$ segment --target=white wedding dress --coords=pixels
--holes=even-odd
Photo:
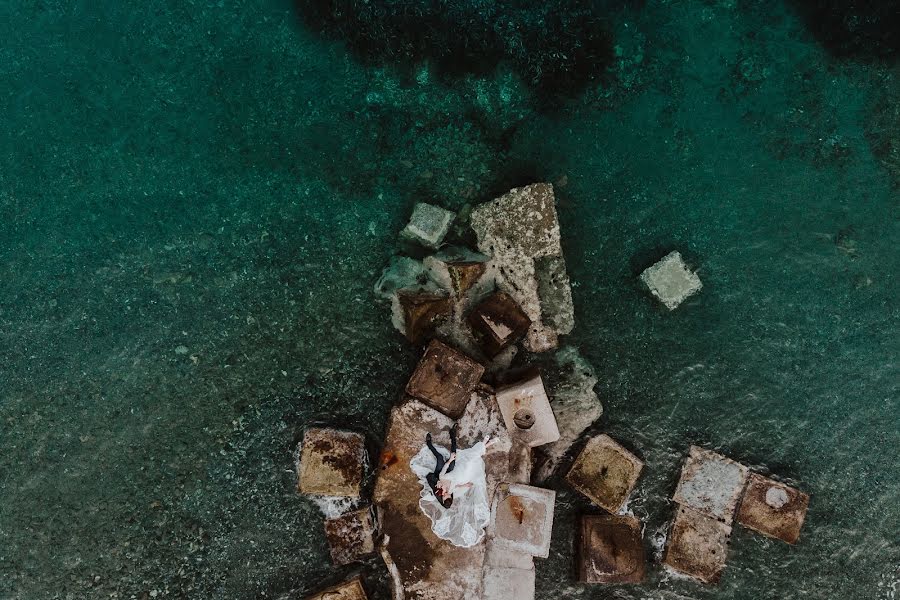
[[[453,502],[450,508],[444,508],[435,496],[426,479],[427,474],[434,472],[436,459],[426,445],[410,461],[411,468],[418,477],[422,487],[419,505],[424,514],[428,516],[432,523],[432,530],[438,537],[461,547],[470,547],[480,542],[490,518],[484,458],[486,449],[483,441],[470,448],[457,450],[456,461],[453,471],[445,474],[442,479],[450,481],[452,486]],[[435,444],[436,449],[447,459],[450,451]],[[459,487],[468,483],[474,484],[467,488]]]

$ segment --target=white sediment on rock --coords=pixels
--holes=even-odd
[[[497,270],[496,279],[497,287],[514,298],[533,323],[525,339],[525,347],[534,353],[556,348],[558,335],[569,334],[574,324],[574,311],[560,243],[560,234],[552,185],[544,183],[514,189],[499,198],[476,207],[471,213],[471,225],[477,236],[479,250],[491,257],[490,265]]]

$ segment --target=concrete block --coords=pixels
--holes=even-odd
[[[330,429],[311,428],[306,431],[302,445],[298,473],[298,485],[300,493],[330,496],[342,496],[358,498],[362,482],[365,458],[364,438],[361,434]]]
[[[566,478],[569,483],[599,506],[612,513],[618,512],[625,504],[630,495],[643,467],[643,462],[607,435],[602,434],[590,439],[572,466]]]
[[[357,577],[344,583],[327,589],[308,597],[307,600],[367,600],[367,596],[362,585],[361,577]]]
[[[493,540],[487,539],[485,546],[485,555],[484,562],[485,566],[492,566],[510,568],[514,568],[520,570],[534,570],[534,557],[528,553],[514,551],[502,546],[498,546]]]
[[[512,437],[532,447],[556,441],[560,436],[559,429],[540,375],[536,372],[530,372],[525,378],[516,383],[502,387],[496,391],[497,401],[507,427]]]
[[[679,252],[673,251],[657,263],[645,270],[640,277],[654,295],[670,310],[674,310],[687,298],[701,290],[702,284],[698,276],[688,269]]]
[[[673,500],[678,503],[691,508],[730,525],[733,521],[737,506],[747,480],[749,471],[746,467],[717,453],[691,445]]]
[[[438,248],[446,235],[455,216],[455,213],[427,203],[419,203],[415,205],[410,221],[401,232],[401,238],[412,240],[428,248]]]
[[[424,259],[423,263],[431,279],[438,283],[443,288],[451,292],[458,297],[464,295],[486,274],[489,257],[462,247],[447,247]]]
[[[669,535],[663,564],[677,572],[689,576],[707,584],[718,582],[725,565],[731,530],[730,526],[682,505],[678,510]]]
[[[499,486],[492,506],[490,527],[489,531],[496,546],[545,558],[549,556],[555,499],[555,491],[519,484],[504,484]]]
[[[446,293],[440,292],[405,290],[400,290],[397,294],[398,302],[402,312],[404,336],[412,343],[419,344],[432,335],[437,327],[443,322],[450,317],[452,307],[450,298]]]
[[[632,516],[596,515],[586,515],[581,518],[576,538],[578,576],[579,582],[612,584],[639,583],[645,578],[645,560],[640,521]]]
[[[482,365],[457,350],[437,340],[431,340],[406,387],[407,393],[448,416],[457,420],[463,413],[473,390],[480,380],[485,368]]]
[[[467,320],[484,353],[489,357],[493,357],[500,353],[504,348],[519,341],[527,332],[531,322],[528,317],[514,300],[506,293],[498,291],[486,298],[469,313]]]
[[[809,496],[801,491],[757,474],[751,472],[738,512],[737,521],[744,526],[767,536],[793,544],[798,541],[801,528],[808,508]]]
[[[324,526],[330,549],[330,554],[335,565],[346,565],[360,558],[375,552],[374,538],[375,530],[370,507],[350,512],[335,518],[326,520]]]
[[[483,585],[480,600],[533,600],[535,596],[535,573],[534,568],[528,569],[521,569],[508,567],[486,566],[483,573]]]

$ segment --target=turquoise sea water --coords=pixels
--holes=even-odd
[[[647,523],[647,544],[672,516],[671,495],[686,448],[697,442],[795,484],[813,496],[799,545],[792,547],[735,528],[726,572],[716,588],[664,578],[655,560],[645,585],[588,589],[573,582],[571,530],[584,501],[560,481],[552,556],[537,563],[537,598],[895,599],[900,593],[900,380],[898,372],[898,204],[900,180],[900,85],[896,54],[867,51],[865,38],[837,51],[798,4],[724,0],[652,1],[606,7],[593,58],[572,62],[572,90],[552,74],[553,52],[567,52],[593,30],[564,28],[545,45],[554,12],[536,4],[523,30],[543,32],[531,46],[511,45],[448,73],[446,57],[420,50],[410,64],[385,51],[365,57],[347,31],[303,19],[287,0],[130,3],[20,0],[0,5],[0,494],[0,598],[294,598],[360,569],[373,598],[389,597],[380,559],[344,571],[331,567],[317,507],[293,492],[292,451],[309,423],[337,423],[366,433],[373,453],[383,439],[386,418],[418,355],[396,332],[370,290],[416,200],[457,209],[530,181],[554,181],[578,322],[571,339],[598,370],[605,413],[598,428],[628,443],[648,464],[630,507]],[[676,311],[667,313],[639,287],[636,275],[654,258],[677,247],[699,271],[704,291]],[[533,9],[515,2],[519,16]]]

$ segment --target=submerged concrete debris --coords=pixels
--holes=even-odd
[[[656,297],[670,310],[674,310],[685,300],[692,295],[700,291],[702,284],[698,276],[687,267],[679,252],[673,251],[658,262],[645,270],[640,277],[652,293]]]
[[[427,203],[417,203],[414,208],[410,221],[401,233],[401,237],[418,243],[429,248],[438,248],[446,235],[455,216],[455,213]]]
[[[535,353],[557,348],[558,336],[570,333],[574,325],[574,313],[560,240],[560,233],[552,184],[540,183],[512,190],[499,198],[474,208],[471,215],[471,225],[478,238],[478,250],[491,257],[491,262],[497,271],[497,287],[512,297],[521,307],[532,323],[525,341],[526,348]],[[541,259],[540,282],[536,264]]]
[[[603,509],[615,513],[622,509],[630,495],[644,466],[643,462],[607,435],[601,434],[590,439],[568,472],[566,479],[573,487]]]
[[[741,525],[767,536],[793,544],[798,541],[809,503],[809,496],[801,491],[757,474],[751,473],[736,519]]]
[[[365,459],[364,437],[360,434],[332,429],[311,428],[306,431],[303,441],[298,469],[298,488],[301,493],[326,496],[337,496],[355,498],[360,498]]]
[[[490,531],[495,545],[520,553],[546,558],[549,554],[555,502],[555,491],[519,484],[506,484],[499,487],[493,503],[491,518]]]
[[[496,393],[497,401],[507,427],[513,438],[529,446],[534,447],[559,440],[558,426],[539,372],[533,371],[520,381],[499,388]]]
[[[367,596],[362,585],[361,577],[357,577],[345,583],[327,589],[308,597],[307,600],[367,600]]]
[[[326,520],[324,525],[332,559],[335,565],[346,565],[375,552],[374,538],[375,534],[375,527],[370,506],[361,509],[348,512],[340,516]]]
[[[691,446],[688,457],[684,464],[679,482],[673,500],[682,506],[686,506],[730,525],[733,519],[749,473],[746,467],[717,453],[695,446]]]
[[[598,515],[583,515],[580,520],[576,537],[576,548],[578,580],[585,583],[621,584],[642,582],[645,574],[645,560],[640,521],[632,516]]]
[[[450,417],[455,419],[461,416],[470,398],[472,391],[480,380],[484,372],[483,366],[461,352],[437,340],[433,340],[428,346],[406,387],[407,393]]]

